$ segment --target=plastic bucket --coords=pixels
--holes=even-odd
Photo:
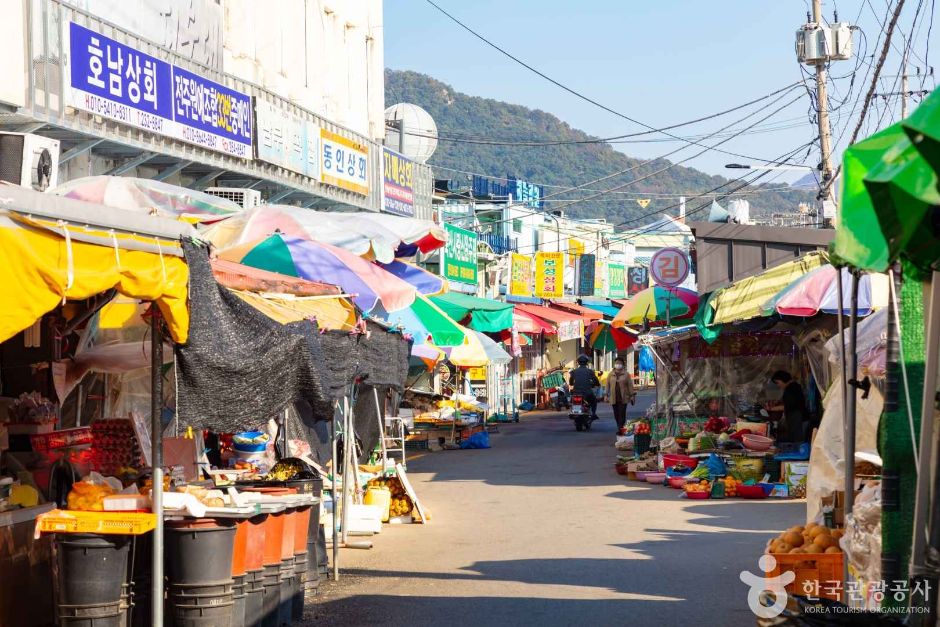
[[[248,519],[237,519],[235,525],[236,530],[233,542],[233,554],[231,570],[232,577],[244,576],[247,571],[247,557],[249,529],[249,524]]]
[[[306,552],[300,552],[295,554],[295,580],[294,593],[292,601],[292,620],[297,621],[302,620],[305,601],[305,594],[308,569],[307,556]]]
[[[247,535],[246,543],[245,562],[246,572],[261,570],[264,563],[264,554],[267,514],[261,514],[245,520]]]
[[[117,611],[119,622],[121,618],[122,588],[127,576],[130,541],[129,536],[89,534],[57,534],[55,538],[58,570],[58,598],[60,620],[63,624],[76,625],[110,625],[112,609]]]
[[[280,560],[292,559],[294,554],[294,548],[296,528],[298,520],[297,515],[297,508],[290,508],[285,511],[284,518],[284,525],[281,539]]]
[[[292,620],[292,615],[293,599],[296,585],[295,574],[295,565],[293,555],[289,558],[282,561],[280,569],[280,593],[278,611],[278,620],[281,625],[290,624]]]
[[[186,521],[168,522],[166,528],[166,544],[164,556],[168,581],[172,584],[193,585],[231,580],[234,543],[236,528],[233,521],[227,521],[211,519],[191,519]]]
[[[64,627],[122,627],[125,623],[125,611],[120,602],[105,604],[71,605],[58,604],[58,623]]]
[[[297,508],[295,522],[293,552],[295,554],[306,550],[307,539],[309,534],[309,526],[312,513],[312,506],[304,506]]]
[[[233,583],[233,604],[232,627],[245,627],[246,609],[246,590],[247,586],[246,579],[246,575],[235,576]]]
[[[191,606],[171,605],[171,616],[174,627],[232,627],[232,619],[234,602],[229,594],[228,600],[208,605]]]
[[[376,505],[381,507],[383,512],[382,518],[382,522],[388,522],[390,516],[391,492],[388,488],[382,487],[371,487],[366,490],[363,503],[367,505]]]
[[[279,623],[280,589],[281,585],[280,576],[280,571],[281,565],[280,563],[273,565],[268,565],[264,566],[262,576],[263,596],[261,625],[264,627],[278,627]]]
[[[250,571],[246,574],[244,624],[248,627],[256,627],[262,624],[263,610],[263,570]]]
[[[320,524],[321,503],[317,503],[311,507],[311,514],[308,526],[307,547],[307,564],[308,570],[307,583],[308,587],[316,588],[319,584],[320,574],[319,565],[322,559],[325,564],[326,558],[325,536]]]
[[[195,585],[170,584],[167,593],[172,618],[176,627],[196,627],[212,625],[223,625],[228,627],[232,625],[234,605],[233,590],[233,580],[225,580]]]
[[[130,583],[131,599],[130,618],[128,622],[131,627],[149,627],[151,623],[152,557],[152,532],[135,537],[131,560],[131,579]]]

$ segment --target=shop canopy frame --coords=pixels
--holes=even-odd
[[[130,263],[130,255],[148,255],[147,259],[153,267],[151,274],[162,282],[185,279],[188,283],[188,270],[183,258],[182,239],[193,237],[194,232],[188,224],[160,217],[143,215],[88,202],[50,195],[12,186],[3,186],[0,193],[6,216],[25,218],[27,226],[22,226],[10,220],[8,224],[28,231],[28,236],[49,239],[54,233],[64,241],[65,253],[54,259],[37,257],[50,248],[39,248],[35,255],[17,261],[21,264],[31,261],[53,267],[51,272],[35,268],[26,278],[35,280],[44,275],[49,277],[64,274],[60,264],[65,261],[65,283],[60,285],[62,303],[67,299],[77,274],[88,274],[87,269],[75,266],[88,258],[79,252],[85,247],[98,263],[92,270],[101,271],[101,249],[112,255],[113,271],[121,267],[123,254],[124,263]],[[151,457],[154,485],[163,485],[163,463],[162,386],[163,342],[161,307],[151,306]],[[163,556],[164,548],[162,491],[154,490],[152,496],[152,510],[156,523],[153,532],[152,599],[163,598]],[[30,295],[27,291],[6,295],[3,302],[13,311]],[[179,321],[174,340],[185,341],[188,333],[188,312],[185,321]],[[152,624],[163,624],[163,603],[153,603]],[[119,281],[114,287],[121,293],[133,298],[142,297],[140,293],[128,290],[125,283]],[[13,249],[3,245],[2,252],[9,254]],[[184,285],[183,309],[187,308]],[[174,272],[169,266],[182,266]],[[37,315],[39,320],[48,310]],[[38,231],[45,226],[49,232]]]

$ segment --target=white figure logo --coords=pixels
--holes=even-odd
[[[780,615],[786,607],[788,597],[785,586],[795,581],[795,575],[792,571],[788,571],[777,577],[768,577],[756,575],[748,571],[742,571],[739,576],[741,581],[750,587],[748,594],[748,605],[752,612],[760,618],[767,619],[774,618]],[[771,555],[765,555],[760,558],[758,565],[765,574],[773,571],[777,565],[776,559]],[[766,590],[774,596],[774,603],[768,606],[761,603],[761,594]]]

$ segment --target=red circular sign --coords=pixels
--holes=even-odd
[[[682,249],[671,247],[658,250],[652,257],[650,264],[650,275],[655,284],[664,287],[676,287],[682,284],[690,274],[690,262],[687,255]]]

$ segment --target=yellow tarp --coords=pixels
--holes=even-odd
[[[189,317],[187,301],[188,269],[182,258],[137,251],[119,250],[120,269],[114,248],[73,241],[68,246],[65,239],[52,233],[23,228],[8,221],[0,225],[0,341],[4,341],[30,326],[61,303],[63,299],[83,300],[113,288],[129,298],[156,302],[166,321],[170,334],[175,342],[184,343],[188,336]]]
[[[270,318],[282,324],[315,318],[320,328],[327,330],[335,330],[348,331],[353,329],[357,321],[355,309],[351,302],[343,297],[325,297],[269,298],[251,292],[230,290],[247,303]]]
[[[710,304],[716,310],[711,324],[720,324],[751,319],[763,316],[762,305],[794,281],[814,269],[828,262],[827,254],[820,252],[815,252],[798,259],[767,270],[757,275],[743,279],[721,290],[711,299]]]

